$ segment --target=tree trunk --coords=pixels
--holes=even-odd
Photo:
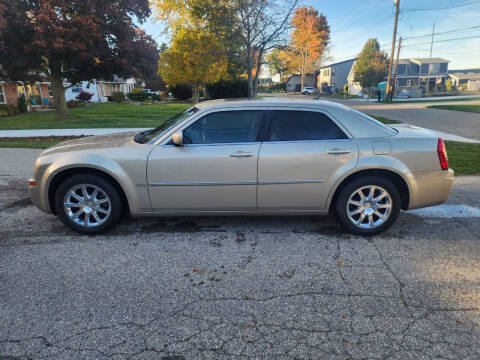
[[[254,95],[253,80],[252,71],[253,69],[252,52],[251,48],[248,48],[247,55],[248,59],[247,60],[247,64],[248,84],[248,97],[249,99],[253,99]]]
[[[193,99],[195,104],[198,104],[199,102],[199,85],[196,83],[194,83],[193,86]]]
[[[263,54],[263,50],[260,50],[258,56],[256,70],[256,72],[253,84],[253,97],[254,99],[257,95],[258,83],[259,76],[261,71],[261,67]]]
[[[56,110],[56,115],[59,116],[63,116],[68,115],[68,110],[65,93],[66,92],[66,88],[64,87],[62,79],[52,78],[51,83],[54,99],[54,103]]]
[[[306,63],[306,52],[303,52],[302,54],[302,58],[301,75],[301,89],[302,91],[305,85],[305,81]]]

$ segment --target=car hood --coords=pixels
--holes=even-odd
[[[107,135],[95,136],[89,136],[77,139],[65,141],[49,148],[43,151],[39,156],[45,155],[83,150],[88,150],[106,148],[120,147],[130,143],[133,141],[133,136],[138,132],[122,132]]]

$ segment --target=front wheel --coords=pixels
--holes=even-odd
[[[344,228],[350,232],[359,235],[372,235],[380,233],[389,228],[395,221],[400,211],[401,200],[398,190],[393,183],[383,177],[369,176],[354,180],[345,186],[337,196],[335,204],[335,211],[338,219]]]
[[[96,234],[104,232],[114,227],[120,220],[122,213],[122,202],[119,193],[111,183],[101,177],[94,175],[86,174],[72,176],[60,184],[55,194],[55,204],[56,212],[61,220],[69,227],[75,231],[85,234]]]

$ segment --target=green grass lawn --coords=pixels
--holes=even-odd
[[[0,118],[0,130],[27,129],[49,129],[72,128],[118,128],[141,127],[153,127],[157,126],[175,114],[187,108],[192,105],[185,103],[175,103],[148,105],[139,105],[124,103],[103,103],[101,104],[92,104],[85,106],[69,109],[70,115],[63,117],[57,117],[53,111],[26,113],[15,116]]]
[[[429,108],[433,108],[443,110],[450,110],[467,112],[480,113],[480,105],[473,104],[471,105],[432,105],[427,107]]]
[[[379,121],[385,124],[395,124],[402,123],[399,121],[390,119],[380,116],[375,116],[368,114],[370,117],[374,118]]]
[[[480,143],[467,143],[452,141],[445,141],[448,157],[450,169],[451,168],[454,170],[456,175],[480,175]]]

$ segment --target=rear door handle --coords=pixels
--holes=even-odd
[[[334,148],[336,149],[327,150],[326,153],[332,155],[338,155],[347,154],[351,153],[351,150],[347,149],[342,149]]]
[[[254,153],[248,152],[238,151],[229,155],[231,156],[229,157],[242,158],[249,157],[253,157],[254,155]]]

